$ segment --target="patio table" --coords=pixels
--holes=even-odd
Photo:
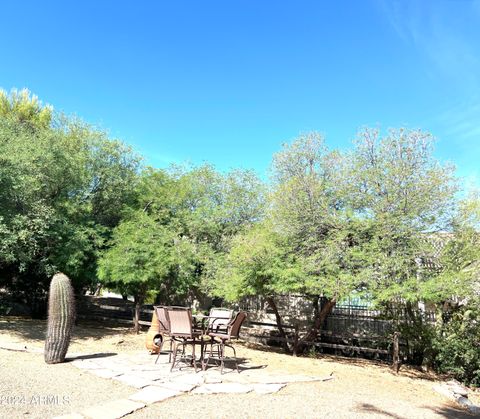
[[[213,316],[198,314],[196,315],[192,315],[195,324],[193,325],[198,328],[197,329],[197,330],[201,330],[204,335],[207,335],[209,330],[208,331],[210,324],[210,319],[214,319],[214,320],[218,319],[225,320],[225,317],[215,316]],[[199,329],[198,326],[199,326],[201,327]]]
[[[200,314],[195,315],[191,315],[194,320],[194,326],[197,330],[201,330],[202,334],[200,338],[201,351],[200,360],[202,364],[202,368],[204,368],[205,353],[207,349],[207,345],[214,342],[214,338],[209,335],[209,332],[214,331],[210,329],[211,324],[210,320],[213,319],[213,323],[217,319],[222,320],[226,320],[226,317],[216,316],[212,316]],[[208,337],[208,340],[204,339]]]

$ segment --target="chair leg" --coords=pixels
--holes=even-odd
[[[211,345],[210,356],[213,357],[215,362],[217,366],[219,365],[218,362],[220,361],[221,355],[220,347],[220,343],[216,342],[213,340],[212,339]],[[213,348],[214,344],[216,347],[216,359],[213,355]]]
[[[221,376],[223,373],[224,363],[225,349],[225,345],[223,341],[222,341],[219,347],[220,351],[221,367]]]
[[[162,335],[161,337],[159,347],[158,355],[157,356],[155,361],[155,365],[157,363],[160,356],[164,341],[164,339]]]
[[[195,355],[195,338],[193,338],[192,349],[192,359],[194,367],[195,373],[197,373],[197,367]]]
[[[202,371],[205,371],[205,343],[202,337],[200,342],[201,348],[201,353],[200,357],[201,363]]]
[[[178,346],[177,342],[173,342],[173,358],[171,367],[170,372],[172,371],[176,363],[177,352]]]
[[[225,346],[231,348],[233,352],[234,356],[234,361],[237,372],[238,373],[240,373],[238,366],[236,354],[236,350],[235,350],[234,346],[233,346],[229,344],[225,344]]]
[[[205,362],[205,359],[204,361],[205,365],[205,369],[207,367],[208,363],[213,356],[213,338],[210,342],[210,351],[208,356]]]

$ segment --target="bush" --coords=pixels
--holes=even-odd
[[[433,344],[436,354],[434,366],[438,372],[448,374],[468,385],[480,387],[480,305],[471,305],[462,308],[457,312],[453,314],[451,319],[439,330]]]

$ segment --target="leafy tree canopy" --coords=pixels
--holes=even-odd
[[[76,286],[80,288],[95,281],[95,265],[98,251],[102,248],[111,228],[120,220],[123,207],[132,199],[139,166],[139,158],[123,143],[111,140],[103,133],[75,119],[53,114],[51,108],[42,106],[37,99],[24,91],[7,96],[2,92],[0,99],[0,201],[0,282],[14,293],[19,293],[29,300],[42,298],[48,288],[48,278],[59,269],[72,277]]]

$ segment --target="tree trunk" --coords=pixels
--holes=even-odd
[[[282,324],[282,320],[280,315],[276,304],[273,298],[274,297],[267,297],[266,300],[269,305],[274,312],[278,329],[281,337],[283,341],[282,342],[282,346],[287,353],[291,352],[290,351],[287,340],[287,336],[284,329]]]
[[[297,342],[297,347],[293,349],[295,353],[300,354],[304,352],[308,346],[309,342],[313,342],[317,337],[327,317],[332,311],[336,304],[336,299],[334,298],[327,301],[320,311],[315,317],[313,326],[307,334]]]
[[[139,319],[140,321],[140,310],[142,305],[143,299],[139,297],[141,296],[135,295],[134,297],[135,307],[133,320],[134,324],[134,330],[136,334],[139,334],[140,328]]]
[[[295,323],[294,340],[292,352],[293,357],[297,357],[298,340],[299,336],[299,325]]]
[[[399,341],[399,332],[397,331],[398,332],[394,332],[393,339],[393,362],[392,367],[395,373],[398,374],[400,367],[400,362]]]

